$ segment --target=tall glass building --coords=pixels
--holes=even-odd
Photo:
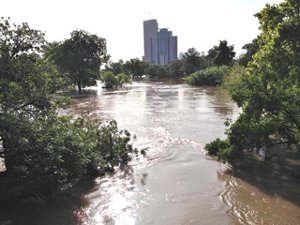
[[[166,28],[158,29],[158,22],[155,19],[151,20],[144,21],[144,54],[143,61],[158,64],[166,64],[172,61],[177,60],[177,36],[173,36],[171,31]]]

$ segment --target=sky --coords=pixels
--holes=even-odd
[[[120,59],[127,60],[131,58],[142,58],[144,49],[143,44],[143,21],[150,19],[157,19],[160,28],[167,28],[172,31],[174,35],[178,36],[178,53],[185,52],[193,46],[197,51],[206,53],[209,49],[218,44],[220,40],[227,40],[230,45],[234,45],[237,55],[241,54],[243,45],[250,42],[259,34],[258,21],[253,15],[260,11],[266,3],[273,4],[282,2],[282,0],[84,0],[0,0],[0,16],[6,17],[10,17],[12,22],[16,23],[27,22],[31,28],[37,29],[46,33],[46,39],[49,41],[62,41],[70,37],[70,33],[74,30],[79,29],[87,31],[90,33],[106,39],[107,43],[107,50],[114,62]]]

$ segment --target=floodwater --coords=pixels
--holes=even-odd
[[[81,197],[79,203],[66,200],[52,204],[50,210],[44,209],[38,211],[38,215],[23,216],[17,215],[22,219],[20,224],[61,225],[99,225],[103,224],[114,225],[161,225],[242,224],[288,224],[292,225],[300,224],[300,209],[299,202],[290,200],[276,193],[271,195],[264,191],[253,183],[227,173],[227,166],[208,157],[203,150],[205,144],[218,137],[223,138],[225,129],[224,122],[226,118],[236,119],[240,109],[231,101],[226,92],[216,87],[191,87],[179,81],[151,81],[143,80],[137,81],[123,89],[115,90],[102,89],[101,85],[90,89],[87,96],[75,99],[70,113],[103,120],[117,120],[120,129],[126,129],[138,137],[132,142],[136,148],[148,148],[147,156],[132,160],[131,169],[97,179]],[[13,222],[13,218],[6,218]],[[293,189],[294,185],[287,187]],[[299,196],[300,192],[294,191]],[[31,219],[36,216],[36,220]]]
[[[181,83],[160,81],[152,82],[139,81],[124,89],[116,90],[94,89],[97,93],[91,98],[77,100],[73,113],[86,113],[91,117],[95,117],[107,120],[115,119],[121,128],[125,128],[138,137],[133,144],[140,148],[149,147],[146,157],[133,161],[133,171],[125,176],[121,172],[112,177],[99,178],[96,189],[85,197],[91,204],[83,209],[81,215],[85,224],[113,224],[118,225],[153,224],[228,224],[233,221],[227,213],[229,208],[223,201],[221,196],[225,189],[226,182],[218,178],[218,171],[223,171],[226,167],[222,164],[208,158],[204,153],[203,149],[204,145],[215,138],[224,136],[224,122],[227,117],[231,118],[237,114],[238,110],[234,103],[230,101],[227,94],[218,88],[211,87],[201,88],[194,88]]]

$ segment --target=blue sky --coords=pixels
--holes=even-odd
[[[83,1],[79,0],[6,0],[1,2],[0,15],[6,17],[10,16],[12,22],[18,23],[23,22],[28,22],[31,27],[40,30],[45,31],[47,40],[52,41],[59,41],[69,37],[71,31],[78,29],[82,29],[106,39],[108,51],[114,61],[121,59],[127,60],[136,57],[141,58],[143,54],[143,21],[149,19],[157,19],[160,28],[166,27],[173,31],[173,34],[178,36],[178,48],[179,52],[184,52],[189,48],[194,47],[200,52],[206,52],[220,41],[226,39],[229,43],[234,45],[238,55],[242,52],[242,46],[249,42],[259,34],[258,25],[258,21],[253,15],[262,9],[266,3],[280,3],[282,0],[165,0],[87,0]]]

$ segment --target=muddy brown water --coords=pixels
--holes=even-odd
[[[141,157],[132,161],[132,170],[125,171],[119,171],[114,175],[98,179],[76,200],[66,197],[38,210],[25,210],[21,212],[8,214],[0,220],[17,224],[65,225],[69,224],[98,225],[102,224],[117,225],[159,225],[226,224],[300,224],[300,202],[290,200],[283,195],[269,194],[257,185],[246,180],[226,173],[227,167],[205,155],[203,148],[206,143],[218,137],[223,138],[225,129],[224,122],[226,118],[236,119],[240,109],[232,102],[225,91],[215,87],[191,87],[179,81],[151,81],[143,80],[137,81],[123,89],[117,90],[105,90],[100,86],[89,89],[89,93],[84,97],[75,99],[70,113],[80,114],[84,116],[106,120],[116,120],[121,129],[126,129],[138,137],[132,143],[139,148],[149,148],[145,158]]]

